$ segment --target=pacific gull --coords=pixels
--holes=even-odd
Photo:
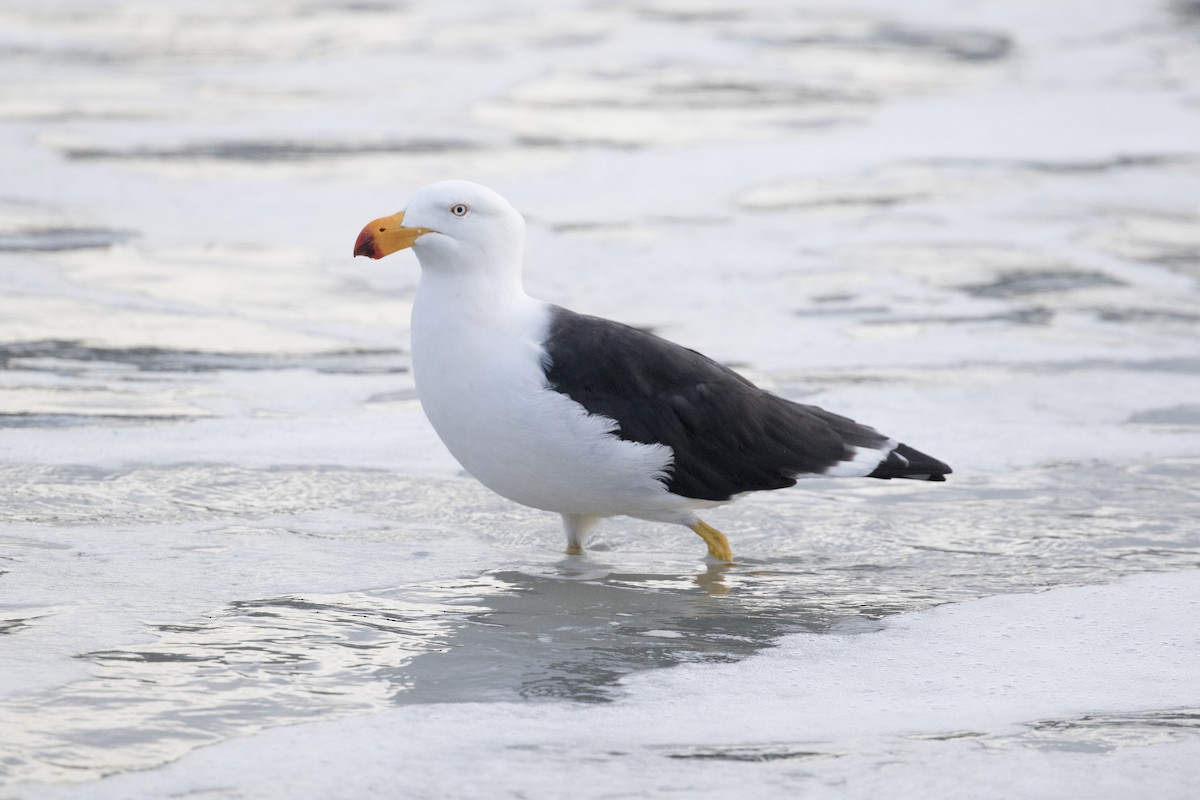
[[[486,187],[454,179],[419,189],[403,212],[369,222],[358,237],[353,253],[376,259],[411,247],[422,267],[410,321],[413,374],[421,405],[438,435],[467,472],[498,494],[524,505],[561,514],[570,555],[582,555],[591,529],[603,518],[619,515],[685,525],[704,539],[711,559],[733,561],[726,535],[698,518],[695,512],[731,501],[749,492],[790,487],[804,477],[867,477],[943,481],[952,470],[946,464],[843,416],[775,396],[709,358],[640,329],[543,302],[526,295],[522,283],[525,220],[504,198]]]

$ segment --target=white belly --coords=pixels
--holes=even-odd
[[[505,319],[498,319],[495,308],[460,309],[451,319],[445,303],[423,303],[420,291],[413,310],[412,342],[415,383],[424,411],[448,449],[470,474],[494,491],[524,505],[562,513],[608,516],[621,514],[677,522],[695,505],[666,491],[664,480],[672,455],[669,447],[626,442],[611,434],[615,422],[591,414],[565,395],[547,388],[539,359],[545,354],[540,345],[549,320],[545,305],[526,297],[527,303],[505,303]]]

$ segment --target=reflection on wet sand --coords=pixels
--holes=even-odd
[[[12,775],[26,779],[76,780],[164,763],[204,743],[296,721],[352,714],[396,704],[538,700],[601,703],[619,699],[624,675],[683,663],[738,661],[795,632],[870,633],[882,617],[1000,591],[1027,591],[1046,585],[1103,581],[1149,569],[1172,569],[1194,563],[1200,549],[1192,521],[1200,511],[1200,495],[1188,481],[1195,464],[1181,463],[1149,466],[1093,490],[1093,498],[1071,480],[1092,481],[1072,470],[1042,475],[1043,489],[1031,493],[1020,478],[1010,487],[947,487],[943,525],[907,530],[921,506],[897,497],[857,519],[844,508],[809,506],[800,520],[778,507],[763,519],[781,526],[742,536],[752,543],[738,563],[680,565],[661,551],[641,552],[618,523],[601,532],[600,552],[462,578],[363,592],[294,595],[239,601],[197,620],[148,625],[149,643],[80,654],[94,665],[94,678],[45,693],[0,701],[1,730],[21,732],[6,744]],[[315,501],[327,492],[368,512],[388,514],[393,495],[365,478],[328,471],[301,477],[276,476],[277,485],[220,500],[243,509],[273,497],[293,503],[301,484]],[[142,494],[137,481],[160,479],[151,471],[99,485],[114,493]],[[1164,493],[1172,496],[1174,519],[1143,510]],[[211,515],[219,497],[190,485],[206,505],[177,509]],[[972,520],[1001,518],[1010,509],[1005,527],[981,534]],[[10,634],[39,623],[36,615],[13,617]],[[894,528],[873,530],[869,520],[884,513]],[[725,758],[703,750],[677,757]],[[246,489],[262,482],[239,479],[232,483]],[[45,501],[29,507],[61,512]],[[254,535],[252,525],[229,536]]]

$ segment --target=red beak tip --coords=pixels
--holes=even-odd
[[[381,258],[378,248],[374,239],[370,232],[364,231],[358,238],[355,244],[353,254],[355,257],[363,255],[373,259]]]

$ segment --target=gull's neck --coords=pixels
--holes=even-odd
[[[444,331],[452,327],[469,328],[486,325],[500,331],[512,325],[524,329],[531,314],[544,305],[526,294],[521,277],[521,255],[519,247],[505,252],[474,255],[486,258],[486,263],[465,263],[463,258],[442,261],[434,254],[423,255],[420,262],[422,267],[413,308],[413,324]]]
[[[530,370],[526,377],[536,385],[544,379],[540,370],[541,346],[548,322],[547,305],[528,296],[523,289],[519,269],[486,271],[430,269],[423,263],[412,310],[410,334],[413,372],[418,394],[424,404],[438,405],[442,398],[469,394],[488,382],[488,376],[509,373],[516,367]],[[498,381],[497,386],[505,384],[510,376]]]

